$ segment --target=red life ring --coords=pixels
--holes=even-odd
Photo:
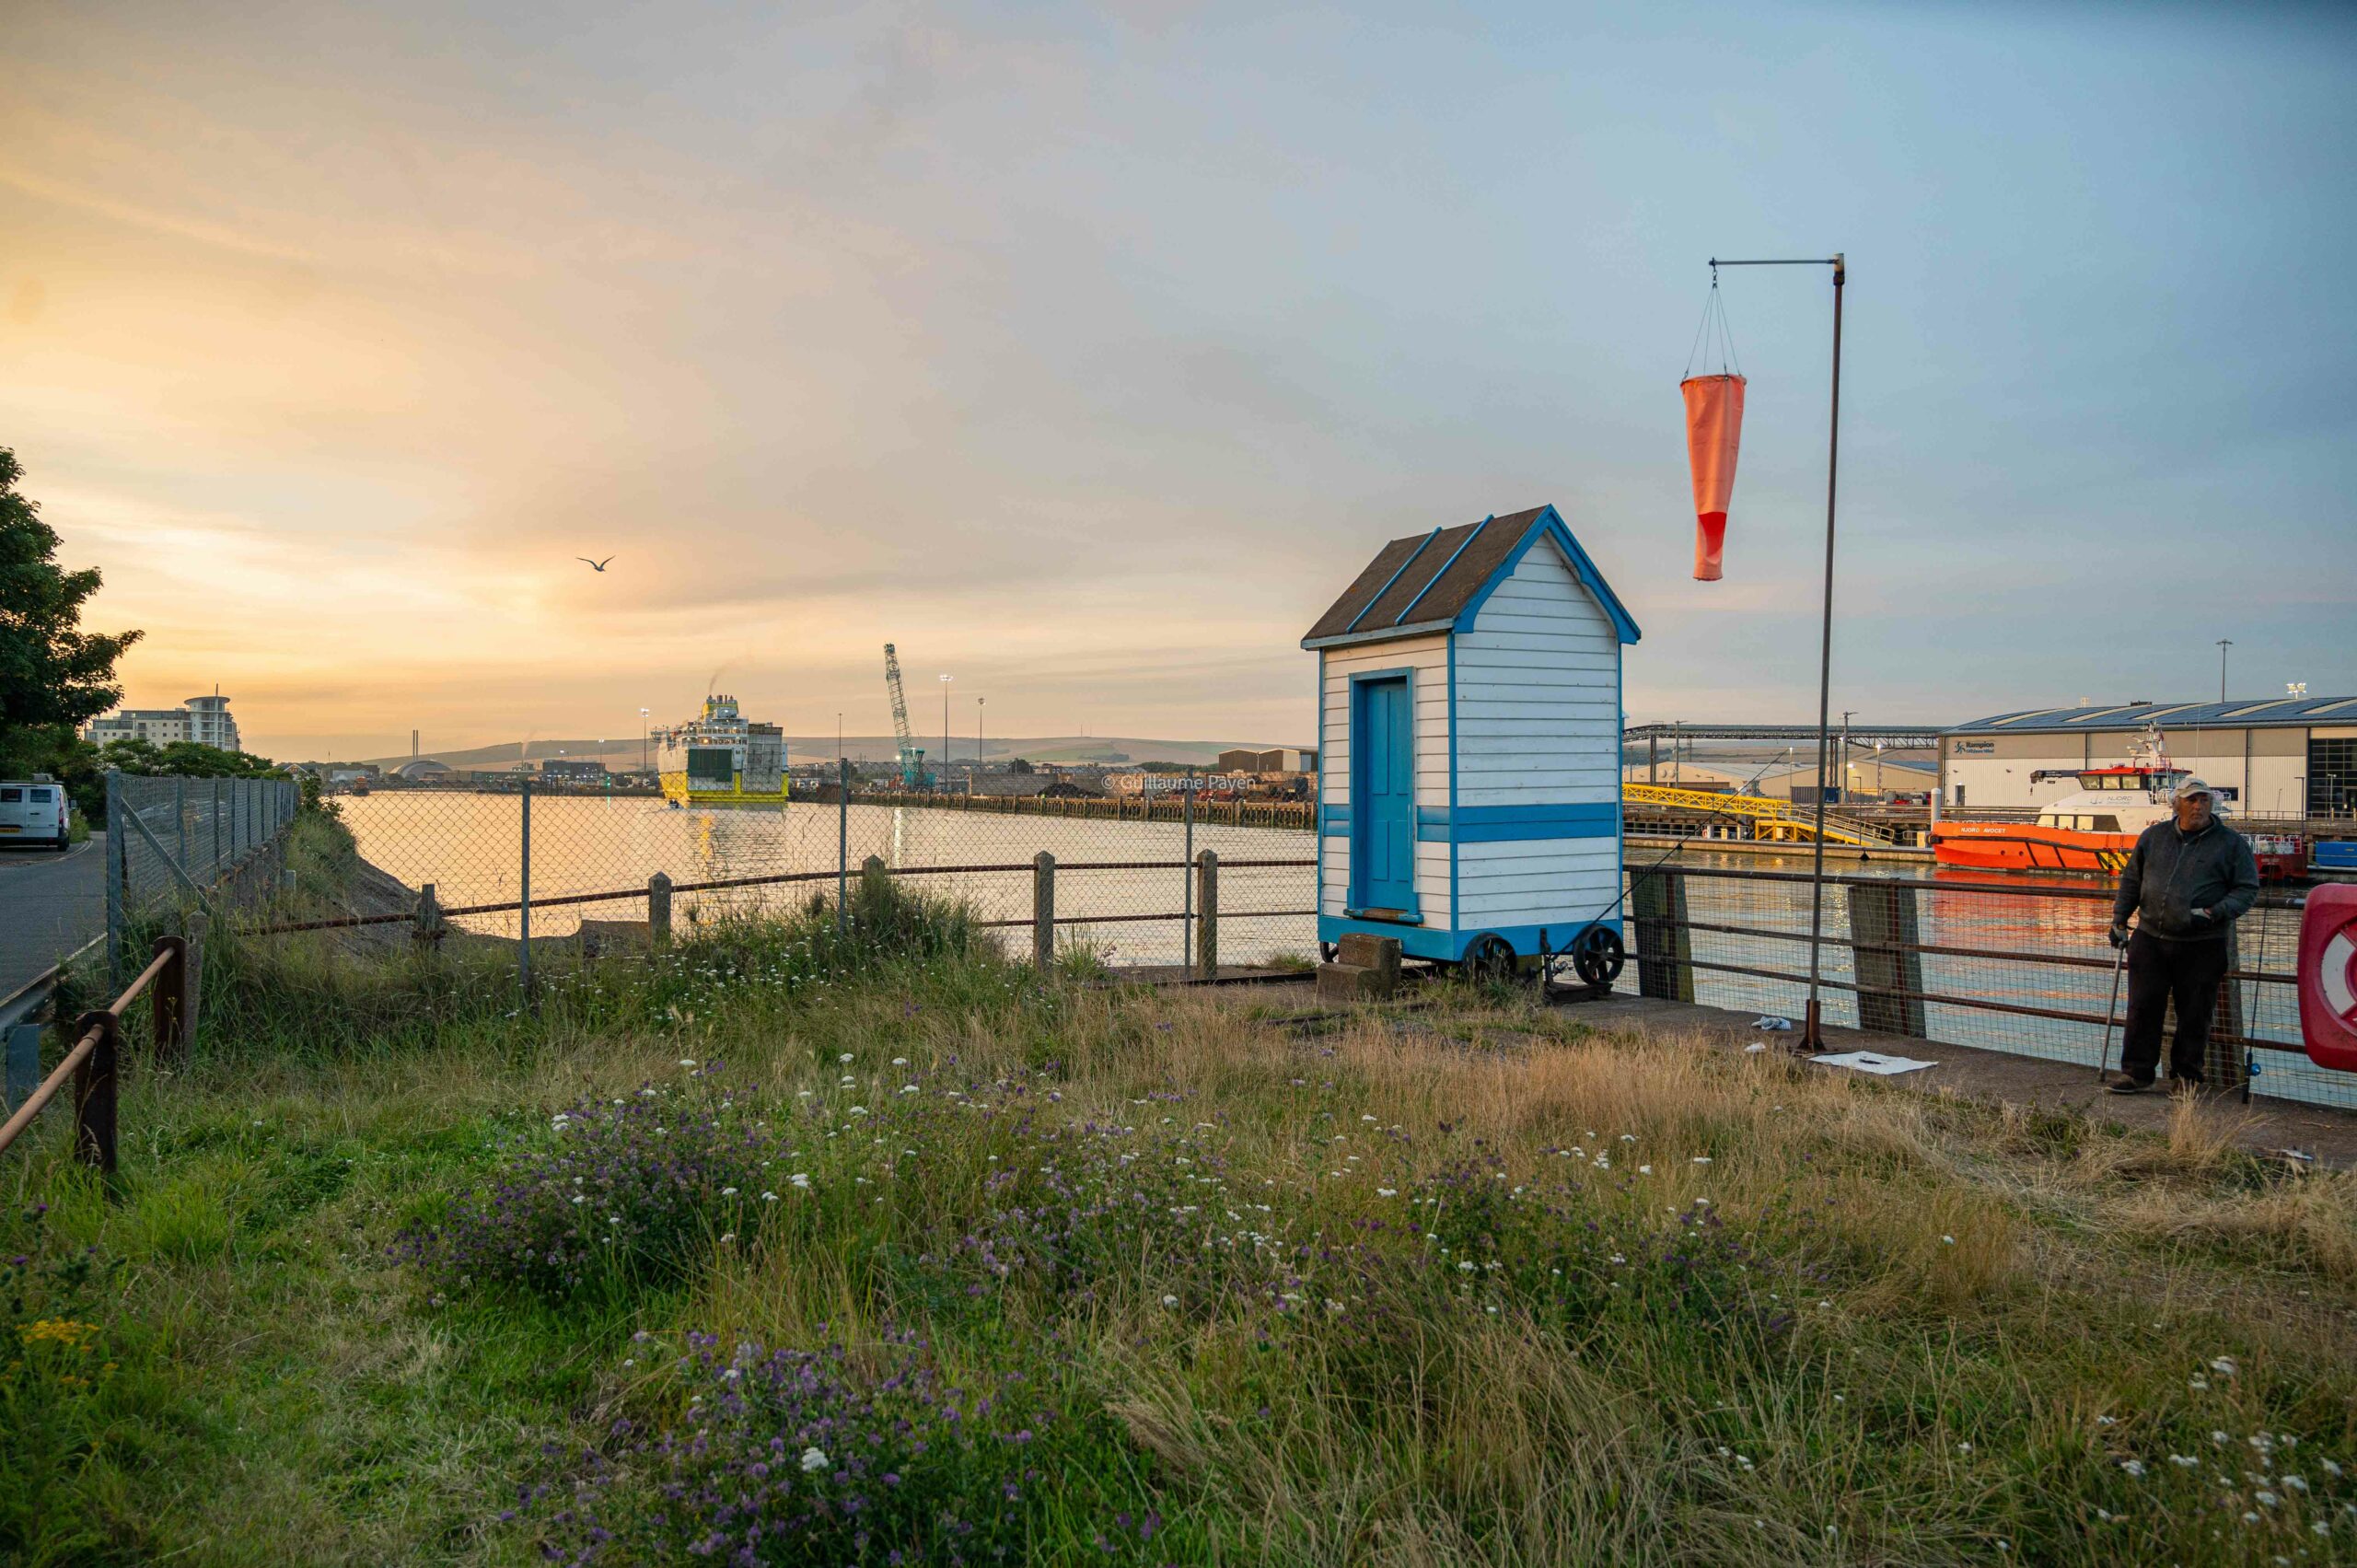
[[[2311,1061],[2320,1067],[2357,1072],[2357,886],[2336,884],[2316,889],[2308,895],[2303,915],[2296,969],[2304,1045]]]

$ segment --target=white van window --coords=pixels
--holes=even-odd
[[[43,787],[36,787],[29,790],[29,798],[32,804],[49,804],[52,797],[51,789]]]

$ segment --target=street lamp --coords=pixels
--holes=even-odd
[[[974,772],[976,783],[970,787],[970,793],[979,793],[979,775],[981,771],[984,749],[983,742],[983,707],[987,699],[977,696],[977,754]]]
[[[2218,639],[2216,645],[2221,648],[2221,664],[2220,703],[2224,703],[2227,700],[2227,651],[2232,645],[2232,639]]]
[[[940,765],[939,787],[942,793],[946,793],[950,748],[949,706],[949,684],[955,679],[951,674],[944,673],[938,677],[941,683],[944,705],[944,743]]]

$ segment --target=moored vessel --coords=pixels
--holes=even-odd
[[[1943,821],[1933,830],[1933,847],[1937,864],[1999,871],[2074,871],[2114,875],[2125,865],[2141,833],[2151,824],[2172,818],[2171,794],[2190,772],[2171,762],[2156,734],[2148,734],[2128,763],[2072,771],[2081,788],[2040,807],[2035,823]],[[2297,834],[2248,833],[2262,879],[2280,879],[2305,875],[2309,853],[2305,840]],[[2213,794],[2213,807],[2223,819],[2228,814],[2226,804]]]
[[[659,778],[663,794],[675,806],[732,806],[784,804],[789,796],[785,745],[781,726],[746,721],[733,695],[707,695],[698,719],[653,732],[659,748]]]

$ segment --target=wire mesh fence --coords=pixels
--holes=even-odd
[[[1826,1022],[2095,1067],[2103,1055],[2118,1070],[2126,995],[2115,987],[2119,958],[2107,942],[2113,890],[2101,881],[2047,882],[1972,877],[1827,876],[1819,990]],[[1798,1016],[1807,993],[1812,889],[1805,873],[1721,866],[1640,869],[1631,890],[1640,983],[1648,995]],[[2237,1087],[2247,1074],[2252,1094],[2357,1109],[2357,1080],[2311,1064],[2301,1044],[2294,967],[2300,912],[2297,898],[2270,892],[2234,929],[2235,954],[2212,1026],[2208,1081]]]
[[[539,947],[647,923],[650,879],[666,878],[674,931],[728,917],[831,906],[872,859],[902,882],[962,905],[1016,957],[1035,951],[1039,854],[1053,856],[1053,938],[1114,969],[1179,965],[1196,957],[1202,914],[1195,856],[1216,854],[1217,958],[1229,966],[1308,958],[1318,951],[1314,840],[1306,829],[1258,825],[1215,810],[1084,816],[968,808],[952,801],[841,796],[749,808],[677,806],[658,796],[508,787],[382,789],[333,802],[354,851],[339,868],[295,853],[261,930],[333,924],[379,943],[403,942],[429,890],[436,916],[459,932]],[[2099,882],[1926,876],[1909,868],[1827,877],[1821,974],[1828,1022],[2094,1067],[2107,1042],[2116,1067],[2122,1002],[2114,1000],[2108,886]],[[1631,874],[1628,904],[1642,984],[1650,995],[1797,1016],[1807,991],[1811,889],[1805,873],[1709,863],[1706,852]],[[2311,1065],[2301,1050],[2293,975],[2298,913],[2295,902],[2272,893],[2235,930],[2237,951],[2213,1028],[2215,1082],[2248,1081],[2257,1095],[2357,1109],[2357,1083]]]
[[[944,803],[879,803],[853,795],[751,807],[677,807],[657,795],[512,787],[379,789],[331,802],[358,854],[340,893],[308,886],[302,908],[280,907],[272,924],[368,922],[389,928],[412,914],[428,886],[440,914],[458,929],[505,939],[564,940],[604,923],[646,920],[650,878],[668,877],[678,925],[832,903],[871,856],[909,885],[965,906],[978,922],[1005,932],[1008,949],[1030,952],[1034,901],[1034,857],[1045,851],[1057,861],[1054,908],[1060,941],[1115,965],[1178,965],[1193,956],[1196,854],[1210,849],[1223,863],[1217,881],[1223,960],[1248,964],[1315,951],[1312,842],[1303,830],[1237,823],[1234,810],[1132,819],[972,810]]]
[[[291,780],[140,776],[117,772],[108,773],[106,822],[108,948],[112,968],[121,971],[126,929],[148,912],[189,900],[211,903],[257,900],[269,889],[280,841],[300,813],[300,787]]]

